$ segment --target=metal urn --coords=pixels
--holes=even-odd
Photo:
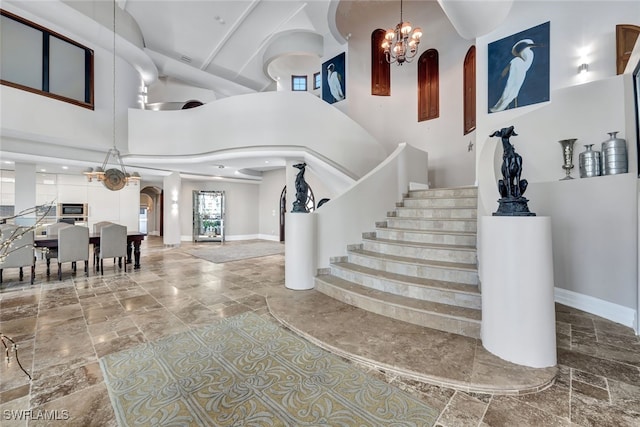
[[[592,177],[601,175],[601,161],[600,152],[592,150],[593,144],[588,144],[583,146],[587,149],[579,154],[579,172],[581,178]]]
[[[621,138],[617,138],[617,132],[609,132],[610,138],[606,141],[602,142],[602,149],[601,153],[602,157],[602,175],[611,175],[629,172],[628,171],[628,159],[626,141]]]
[[[565,180],[574,179],[570,175],[571,171],[574,167],[573,160],[573,150],[575,142],[578,138],[574,138],[570,139],[566,139],[558,141],[561,144],[562,148],[564,163],[562,166],[566,173],[566,176],[560,180]]]

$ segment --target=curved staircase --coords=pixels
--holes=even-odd
[[[377,223],[374,232],[363,233],[362,243],[348,246],[348,256],[333,258],[329,268],[323,269],[315,279],[315,289],[331,297],[359,308],[416,325],[480,339],[481,303],[477,266],[476,241],[477,187],[459,187],[446,189],[413,190],[409,192],[384,221]]]

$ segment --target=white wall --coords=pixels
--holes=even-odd
[[[139,186],[131,184],[118,191],[110,191],[98,181],[88,182],[83,175],[77,175],[42,173],[34,173],[35,185],[33,189],[36,205],[67,203],[87,203],[89,211],[87,226],[91,229],[94,223],[102,221],[111,221],[127,226],[129,231],[139,231]],[[2,205],[14,205],[16,186],[11,180],[20,178],[11,171],[2,171],[1,175],[4,179],[0,188],[2,195]]]
[[[494,131],[511,124],[517,119],[556,102],[556,97],[564,96],[560,89],[615,77],[615,25],[621,23],[640,25],[640,9],[636,2],[622,1],[593,1],[585,2],[563,1],[515,1],[505,22],[497,30],[477,39],[477,134],[478,162],[482,161],[480,155],[486,142],[496,139],[487,137]],[[550,81],[551,101],[492,114],[487,114],[487,45],[492,42],[548,21],[550,22]],[[582,96],[563,110],[557,109],[536,121],[529,119],[522,120],[521,128],[516,130],[520,135],[514,139],[518,153],[525,148],[523,139],[536,142],[535,152],[540,156],[547,156],[545,161],[539,157],[540,163],[530,161],[526,169],[527,179],[533,171],[543,179],[549,179],[558,167],[559,145],[556,141],[572,136],[580,139],[575,146],[580,149],[583,143],[597,143],[606,139],[606,132],[623,129],[624,117],[616,115],[622,110],[622,101],[618,92],[614,95],[605,87],[593,86],[593,91],[575,92],[576,96]],[[583,48],[588,49],[589,73],[577,75],[577,68],[581,61],[579,53]],[[592,111],[588,120],[576,121],[579,112]],[[552,151],[555,162],[551,162]]]
[[[279,229],[280,225],[279,210],[280,197],[286,182],[285,169],[281,168],[263,173],[262,181],[260,185],[259,226],[261,238],[265,238],[271,240],[279,240]],[[308,166],[305,170],[305,180],[309,185],[313,192],[316,204],[322,199],[336,197],[339,193],[328,188],[323,181],[316,173],[313,167]],[[287,211],[291,210],[292,202],[296,199],[294,195],[287,198]]]
[[[166,102],[184,102],[192,100],[197,100],[206,103],[216,100],[216,94],[211,90],[194,87],[183,83],[173,78],[167,77],[162,77],[148,87],[148,96],[147,103]]]
[[[183,228],[182,222],[191,220],[190,210],[185,209],[185,200],[184,193],[182,189],[182,181],[179,173],[174,172],[163,178],[163,187],[164,191],[163,206],[164,217],[163,222],[163,243],[166,245],[179,245],[181,241],[181,235]]]
[[[261,237],[279,242],[280,218],[279,212],[280,208],[280,196],[285,185],[285,169],[281,168],[263,173],[262,181],[259,187],[259,207],[258,211],[259,219],[259,233]]]
[[[487,137],[494,131],[513,124],[518,135],[510,139],[523,159],[523,177],[531,183],[526,193],[531,211],[552,218],[555,294],[564,303],[631,326],[638,311],[638,241],[638,212],[636,142],[632,88],[629,76],[615,76],[615,25],[619,23],[640,24],[640,10],[636,2],[595,1],[591,2],[515,1],[508,17],[500,28],[477,40],[478,101],[477,108],[479,215],[489,215],[497,209],[497,180],[501,178],[500,168],[502,148],[498,138]],[[492,114],[487,114],[487,44],[546,21],[550,21],[551,39],[550,102],[543,103]],[[629,174],[579,179],[578,158],[584,144],[592,144],[598,150],[610,131],[620,131],[618,136],[627,139]],[[559,139],[575,138],[573,181],[558,181],[565,175]],[[589,49],[589,72],[578,76],[579,50],[585,47]],[[483,253],[478,253],[481,268]]]
[[[388,153],[392,152],[400,141],[405,141],[413,146],[429,153],[429,176],[432,187],[470,185],[475,182],[475,152],[466,150],[469,142],[474,139],[473,134],[463,136],[462,95],[463,80],[462,67],[467,50],[473,43],[460,37],[436,2],[410,1],[404,3],[404,17],[423,29],[423,35],[415,61],[401,66],[391,65],[391,97],[372,96],[370,82],[371,77],[370,56],[371,32],[378,28],[385,29],[395,25],[399,17],[399,2],[362,2],[362,10],[358,10],[359,22],[350,27],[351,36],[348,42],[347,63],[347,83],[346,108],[339,106],[353,119],[378,138],[384,145]],[[417,57],[429,48],[435,48],[439,51],[440,101],[440,118],[421,122],[417,122]]]
[[[201,181],[183,180],[181,185],[179,206],[180,214],[180,232],[182,241],[191,241],[193,237],[193,190],[225,191],[225,240],[238,240],[258,238],[259,232],[259,185],[255,183],[237,183],[217,181]],[[167,196],[165,189],[165,201]]]
[[[428,175],[428,154],[402,142],[395,151],[377,167],[358,181],[349,189],[313,213],[316,217],[317,244],[316,249],[317,268],[328,268],[331,257],[346,255],[347,245],[361,243],[362,233],[375,230],[375,222],[384,220],[388,211],[393,209],[396,202],[401,201],[404,193],[408,192],[410,182],[425,183]]]
[[[130,110],[129,123],[129,148],[132,153],[141,155],[152,153],[156,155],[175,156],[201,155],[214,152],[260,146],[265,152],[271,149],[310,150],[327,159],[341,171],[351,176],[358,177],[369,171],[385,157],[385,150],[379,142],[356,123],[318,98],[308,93],[288,92],[271,92],[242,95],[220,99],[197,108],[173,111]]]

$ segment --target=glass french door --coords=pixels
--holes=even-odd
[[[224,242],[225,230],[224,218],[225,200],[225,196],[224,191],[205,191],[193,190],[193,241],[217,241]]]

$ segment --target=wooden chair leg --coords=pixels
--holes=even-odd
[[[99,262],[100,266],[101,275],[105,274],[104,273],[103,263],[103,259],[101,258]]]
[[[35,264],[31,266],[31,277],[30,284],[32,285],[34,284],[35,274]]]
[[[124,264],[124,270],[126,274],[127,271],[127,264],[126,259],[125,257]]]
[[[2,284],[2,279],[3,281],[2,277],[3,269],[0,269],[0,284]]]
[[[72,267],[74,274],[77,270],[77,265],[75,261],[73,262],[72,263]]]
[[[19,280],[22,281],[24,276],[23,271],[23,267],[19,267]]]
[[[48,278],[50,275],[50,258],[47,258],[46,261],[46,274]]]
[[[59,263],[58,261],[58,280],[62,280],[61,265],[60,261]]]
[[[86,260],[84,261],[85,267],[85,276],[89,277],[88,276],[88,260]]]

